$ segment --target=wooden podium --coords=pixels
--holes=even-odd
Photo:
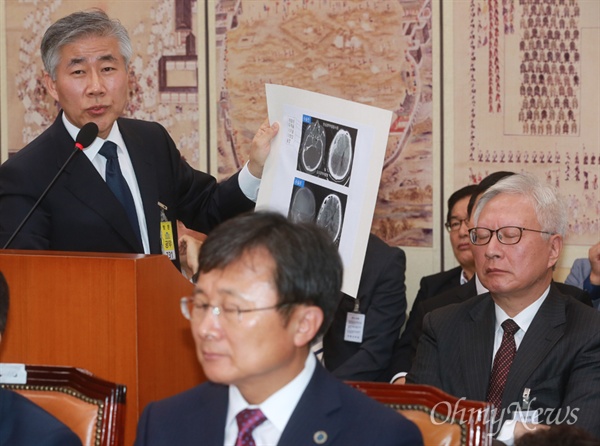
[[[205,380],[196,356],[189,324],[180,313],[179,298],[192,292],[193,285],[181,275],[165,255],[112,254],[40,251],[6,250],[0,252],[0,270],[4,273],[10,289],[10,305],[7,328],[0,345],[0,362],[72,366],[86,369],[101,378],[127,386],[125,444],[133,445],[138,417],[146,404],[190,388]]]

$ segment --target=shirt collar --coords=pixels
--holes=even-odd
[[[97,136],[94,141],[88,147],[83,149],[83,151],[90,160],[94,158],[106,140],[109,140],[115,143],[120,149],[124,151],[126,147],[118,126],[117,121],[115,121],[112,127],[107,139],[103,139]],[[67,131],[75,142],[80,129],[71,123],[63,111],[62,117],[62,121]]]
[[[522,331],[525,333],[532,322],[539,309],[549,294],[550,286],[548,286],[544,293],[535,301],[512,318]],[[502,330],[501,325],[505,320],[509,319],[509,316],[496,304],[494,304],[495,308],[495,317],[496,321],[495,330]]]
[[[475,281],[476,285],[477,295],[483,294],[489,292],[481,282],[476,273],[475,276]]]
[[[316,359],[314,354],[308,353],[303,370],[291,381],[268,398],[262,403],[258,405],[250,405],[244,398],[237,387],[233,385],[229,385],[229,401],[226,422],[226,426],[229,427],[231,423],[236,423],[235,416],[242,410],[248,408],[260,408],[267,419],[282,433],[299,400],[313,375],[316,365]]]

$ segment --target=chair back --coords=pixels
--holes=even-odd
[[[396,410],[417,425],[421,432],[425,446],[487,446],[491,444],[489,421],[490,403],[456,398],[434,387],[425,385],[397,385],[382,383],[347,381],[346,383],[364,393],[368,396]]]
[[[16,384],[1,383],[0,386],[18,393],[34,402],[69,427],[81,439],[83,446],[119,446],[123,444],[125,398],[126,390],[125,386],[99,379],[86,370],[71,367],[34,365],[25,365],[26,377],[22,383]]]

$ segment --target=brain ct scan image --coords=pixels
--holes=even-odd
[[[315,198],[313,192],[308,188],[304,188],[297,189],[293,197],[289,213],[289,217],[294,223],[305,222],[309,222],[314,221],[316,210]]]
[[[330,235],[333,241],[337,241],[340,235],[342,224],[342,207],[340,199],[336,194],[330,194],[324,199],[317,216],[316,223],[319,226],[324,228]]]
[[[301,160],[303,168],[310,173],[314,172],[320,165],[323,159],[325,150],[326,140],[325,130],[318,120],[308,125],[301,148]]]
[[[336,134],[330,146],[328,162],[328,169],[331,176],[335,181],[343,181],[347,176],[349,174],[352,162],[352,144],[351,137],[348,131],[340,129]]]

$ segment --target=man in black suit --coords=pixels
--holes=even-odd
[[[11,244],[9,248],[142,253],[164,253],[177,262],[177,220],[200,232],[207,232],[221,221],[253,208],[270,142],[278,129],[276,122],[271,128],[266,120],[254,138],[247,165],[237,174],[220,184],[211,176],[193,169],[184,161],[167,131],[157,123],[121,118],[128,99],[128,67],[132,54],[131,42],[125,29],[117,20],[112,20],[100,9],[74,13],[57,21],[46,31],[41,46],[45,70],[44,81],[48,92],[61,106],[62,112],[48,129],[0,167],[0,247],[4,245],[74,149],[74,141],[80,129],[90,121],[98,125],[98,137],[81,153],[77,153],[48,194]],[[129,206],[122,204],[107,183],[110,154],[103,149],[107,140],[115,144],[118,164],[125,182],[123,194],[129,196]]]
[[[417,310],[423,302],[443,292],[457,287],[471,279],[475,271],[472,255],[468,238],[468,229],[467,225],[468,215],[467,209],[470,198],[476,189],[476,185],[468,185],[456,191],[449,197],[447,215],[445,226],[449,234],[451,244],[455,258],[459,262],[459,266],[446,271],[422,277],[419,290],[415,299],[407,322],[401,337],[394,343],[392,358],[383,379],[387,381],[397,376],[397,372],[409,372],[412,359],[411,342],[416,324],[421,322],[417,320]]]
[[[555,190],[528,174],[516,174],[503,179],[483,194],[476,206],[470,235],[477,275],[489,293],[468,299],[463,303],[443,307],[426,314],[416,357],[406,382],[433,385],[455,396],[476,400],[488,400],[494,404],[494,419],[499,431],[496,439],[510,443],[529,429],[541,429],[546,424],[572,423],[600,438],[600,424],[596,421],[600,406],[600,314],[592,308],[561,292],[552,281],[553,268],[559,258],[567,225],[566,207]],[[536,417],[541,424],[531,425]]]
[[[72,446],[81,446],[81,440],[73,431],[49,413],[20,394],[0,387],[0,445]],[[9,290],[4,275],[0,271],[0,343],[6,326],[9,306]]]
[[[357,295],[357,299],[344,294],[337,309],[331,326],[323,338],[323,357],[325,367],[340,379],[363,381],[387,381],[385,374],[390,363],[394,342],[398,339],[400,331],[405,319],[406,309],[405,279],[406,257],[402,250],[388,245],[375,235],[370,234],[368,242]],[[355,325],[361,333],[360,339],[344,336],[350,319],[357,320]]]
[[[256,212],[228,220],[209,234],[200,251],[199,271],[193,296],[182,299],[182,311],[190,321],[198,358],[209,381],[185,392],[148,405],[144,410],[138,424],[135,446],[252,444],[263,445],[331,445],[416,446],[423,444],[417,427],[397,412],[380,404],[335,378],[319,364],[310,349],[310,343],[327,329],[339,300],[343,267],[336,246],[324,231],[312,224],[291,222],[281,214]]]

